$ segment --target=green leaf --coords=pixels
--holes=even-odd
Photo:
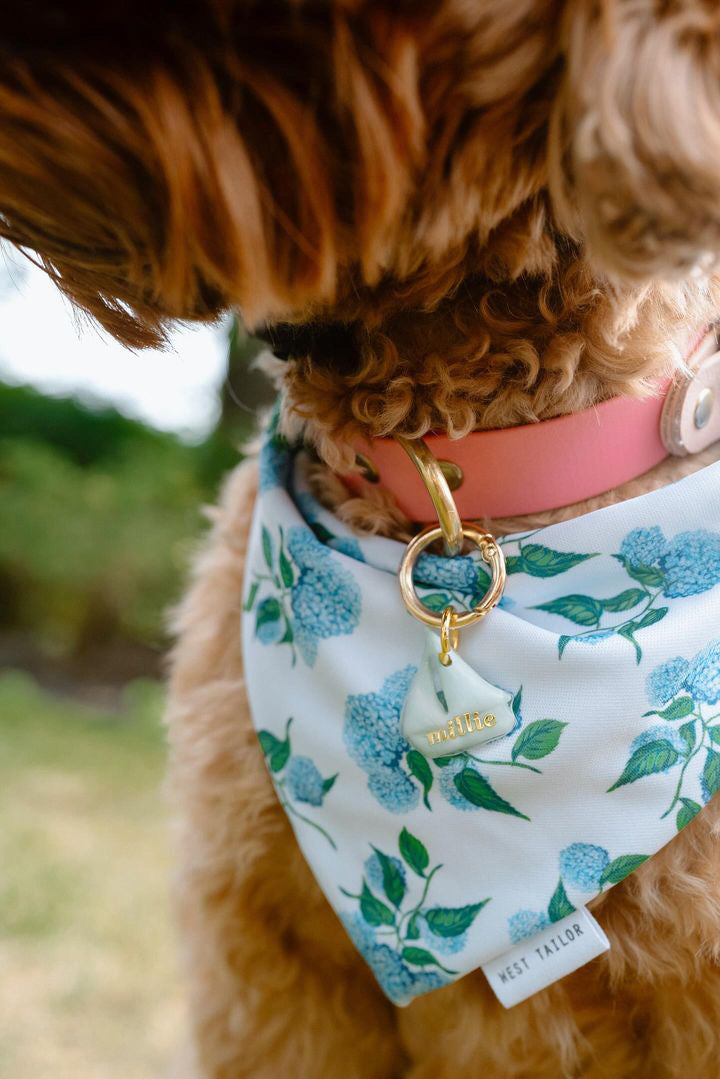
[[[505,556],[506,573],[509,575],[516,573],[525,572],[524,562],[522,556]]]
[[[685,827],[700,811],[701,807],[698,803],[688,798],[680,798],[682,804],[678,812],[676,820],[676,824],[678,831]]]
[[[424,877],[429,861],[429,854],[423,843],[403,827],[399,837],[399,852],[406,863],[419,877]]]
[[[513,746],[511,753],[512,760],[516,760],[518,756],[524,757],[531,760],[535,760],[545,757],[555,749],[558,744],[562,731],[567,724],[556,720],[548,719],[532,722],[520,733]]]
[[[656,715],[665,720],[672,721],[684,718],[694,711],[694,700],[689,696],[684,696],[676,699],[666,708],[660,711],[654,710],[644,713],[644,716]]]
[[[250,611],[255,603],[259,587],[259,581],[254,581],[250,590],[244,607],[245,611]]]
[[[618,629],[618,635],[629,641],[633,646],[635,650],[637,664],[640,663],[642,656],[642,650],[634,637],[634,623],[630,623],[629,625],[623,626]]]
[[[640,619],[636,620],[632,624],[635,630],[646,628],[658,622],[664,618],[668,612],[669,607],[661,607],[657,608],[652,608],[645,612]]]
[[[421,598],[423,604],[436,613],[442,613],[451,603],[451,598],[445,593],[434,592],[427,595],[422,595]]]
[[[709,735],[712,742],[716,744],[720,743],[720,727],[710,727],[709,730]]]
[[[486,905],[489,899],[476,903],[457,908],[437,907],[423,912],[430,931],[437,936],[447,938],[459,936],[467,930],[472,924],[479,911]]]
[[[383,889],[388,900],[398,909],[401,905],[406,889],[404,878],[397,866],[389,857],[373,846],[373,850],[381,865],[383,880]]]
[[[636,565],[630,564],[624,556],[615,555],[616,559],[621,563],[630,577],[649,588],[658,588],[665,582],[665,576],[660,570],[654,567],[640,564]]]
[[[454,784],[461,795],[472,804],[488,810],[515,816],[527,820],[531,819],[516,809],[500,796],[495,791],[487,780],[472,768],[467,767],[453,778]]]
[[[419,938],[420,932],[418,925],[418,914],[416,911],[409,920],[406,932],[406,939],[415,940]]]
[[[259,730],[257,734],[264,756],[274,752],[276,748],[282,744],[280,739],[270,732],[266,730]]]
[[[714,750],[708,749],[703,772],[703,784],[708,800],[714,796],[720,788],[720,754]]]
[[[563,653],[567,645],[574,638],[570,635],[561,635],[558,640],[558,652],[559,654],[558,659],[562,658]]]
[[[310,527],[315,536],[322,544],[326,545],[331,540],[336,538],[332,532],[328,530],[325,526],[318,522],[313,522]]]
[[[280,772],[285,766],[290,756],[291,749],[289,739],[286,739],[280,743],[272,753],[269,759],[269,765],[272,772],[275,773]]]
[[[423,966],[434,965],[446,970],[438,960],[429,952],[425,949],[413,946],[403,948],[401,955],[402,959],[409,964],[417,966]]]
[[[679,729],[679,733],[685,743],[688,752],[690,752],[694,747],[696,739],[695,721],[694,719],[682,725]]]
[[[457,754],[455,755],[449,755],[437,757],[433,759],[433,763],[438,767],[443,768],[448,766],[456,761],[458,757],[465,754]]]
[[[633,752],[620,777],[608,790],[608,793],[620,787],[636,781],[641,777],[665,771],[679,760],[679,753],[667,739],[658,739],[639,747]]]
[[[559,551],[537,544],[527,544],[522,549],[523,571],[535,577],[552,577],[565,572],[590,558],[595,557],[595,554],[579,554]]]
[[[279,561],[280,574],[283,584],[288,588],[292,586],[294,581],[294,573],[292,565],[284,550],[281,549]]]
[[[620,856],[611,861],[602,873],[599,883],[602,885],[607,883],[614,884],[618,883],[638,868],[641,864],[647,860],[648,856],[644,855],[631,854]]]
[[[335,773],[335,774],[323,780],[322,788],[323,796],[327,794],[332,788],[337,778],[339,773]]]
[[[513,713],[517,722],[520,723],[522,720],[521,714],[522,702],[522,685],[517,691],[512,699],[511,705]]]
[[[567,896],[562,880],[559,880],[558,884],[548,906],[548,916],[551,922],[556,922],[574,912],[576,908],[571,904]]]
[[[431,809],[428,796],[433,784],[433,775],[429,764],[426,758],[416,749],[410,749],[406,756],[407,765],[411,773],[420,783],[423,789],[423,801],[427,808]]]
[[[269,569],[273,569],[273,545],[272,538],[269,531],[266,526],[262,525],[262,545],[263,553],[266,564]]]
[[[487,593],[490,587],[492,579],[490,573],[481,566],[477,566],[476,571],[475,591],[479,594],[480,598]]]
[[[279,643],[291,643],[294,638],[293,630],[290,622],[286,617],[285,621],[286,627],[285,632]]]
[[[258,628],[268,623],[278,621],[283,617],[283,613],[281,605],[276,597],[268,597],[258,606],[256,614],[256,624],[255,628],[257,633]]]
[[[362,890],[360,901],[360,909],[362,916],[367,923],[372,926],[388,925],[391,926],[395,924],[395,917],[392,911],[381,901],[374,896],[364,880]]]
[[[559,597],[545,603],[537,605],[533,608],[556,614],[566,618],[576,624],[587,627],[596,626],[602,614],[603,608],[601,603],[591,597],[580,594],[572,594]]]
[[[441,689],[436,689],[436,696],[444,711],[448,714],[449,709],[444,691]]]
[[[631,609],[647,599],[647,593],[639,589],[628,589],[615,596],[605,600],[600,601],[604,609],[611,612],[621,612]]]

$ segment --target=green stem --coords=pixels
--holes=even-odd
[[[648,597],[648,601],[645,607],[640,611],[635,613],[623,622],[611,627],[602,627],[617,632],[633,623],[636,619],[642,617],[653,605],[655,601],[661,594],[662,587],[653,594],[646,589],[642,589]],[[573,640],[595,633],[601,628],[598,621],[597,625],[586,630],[575,634],[570,635]]]
[[[521,762],[513,761],[490,760],[478,757],[468,752],[466,756],[479,763],[492,765],[507,766],[529,770],[537,774],[542,774],[541,770],[533,766]]]
[[[660,819],[663,819],[669,815],[678,803],[686,770],[691,760],[698,754],[705,744],[705,735],[707,728],[706,723],[698,711],[694,716],[695,719],[700,721],[702,728],[702,735],[697,745],[688,756],[684,762],[678,778],[673,798],[667,810],[661,815]]]
[[[413,908],[402,915],[398,927],[398,939],[400,942],[400,934],[404,927],[404,923],[420,911],[426,899],[430,883],[434,875],[443,865],[439,864],[432,869],[432,870],[425,879],[425,883],[421,897],[417,905]]]
[[[523,551],[523,544],[534,537],[536,535],[544,529],[539,528],[522,535],[522,537],[518,540],[513,539],[511,542],[517,542],[519,551]],[[507,537],[502,537],[498,539],[499,545],[503,545],[503,541],[507,541]]]
[[[298,811],[287,799],[280,796],[280,802],[286,811],[316,830],[324,836],[334,850],[337,850],[337,845],[329,834],[318,824]]]

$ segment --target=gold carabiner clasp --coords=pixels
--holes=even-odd
[[[461,520],[447,481],[438,462],[422,438],[413,440],[396,434],[395,439],[407,453],[421,477],[437,514],[447,555],[454,556],[460,554],[463,544],[463,529]]]

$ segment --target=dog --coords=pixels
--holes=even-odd
[[[283,391],[282,430],[313,447],[312,485],[318,499],[357,531],[408,540],[416,528],[388,493],[369,484],[351,492],[339,476],[355,467],[357,440],[442,431],[459,440],[473,432],[539,422],[621,396],[639,397],[683,363],[676,342],[718,316],[720,289],[713,263],[720,248],[720,13],[709,0],[394,0],[208,0],[204,3],[36,3],[6,11],[0,35],[0,234],[38,262],[76,306],[131,348],[159,344],[175,319],[210,321],[235,308],[250,328],[265,326],[281,358],[272,364]],[[257,483],[255,463],[245,462],[229,478],[187,596],[177,612],[169,698],[170,769],[179,826],[178,908],[191,1002],[194,1055],[187,1072],[216,1079],[275,1076],[437,1079],[483,1074],[532,1079],[716,1076],[720,1037],[720,809],[712,801],[671,844],[591,905],[613,943],[609,953],[507,1012],[500,1007],[479,971],[398,1010],[383,995],[314,881],[274,793],[249,716],[240,639],[244,564]],[[565,507],[487,522],[497,536],[567,519],[663,486],[720,458],[717,444],[694,457],[672,458],[608,493]]]

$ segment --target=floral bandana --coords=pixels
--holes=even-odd
[[[382,537],[359,538],[308,494],[305,457],[271,432],[260,457],[260,486],[248,556],[243,634],[247,687],[259,741],[278,795],[314,875],[388,997],[400,1006],[471,971],[551,927],[629,874],[687,825],[720,786],[720,463],[665,488],[542,530],[502,538],[509,579],[500,606],[482,622],[461,633],[460,654],[473,670],[510,695],[516,724],[509,734],[477,749],[429,759],[403,739],[400,723],[405,698],[423,651],[425,629],[405,610],[396,576],[405,546]],[[420,555],[414,579],[420,599],[435,610],[476,604],[490,580],[482,560]]]

